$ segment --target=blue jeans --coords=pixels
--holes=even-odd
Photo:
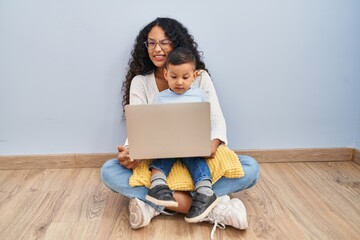
[[[182,163],[185,165],[189,172],[195,185],[199,182],[204,180],[208,180],[212,181],[210,171],[205,159],[200,157],[189,157],[187,158],[181,158]],[[167,177],[169,174],[171,169],[175,162],[176,162],[177,158],[167,158],[165,159],[157,159],[153,161],[149,168],[151,169],[154,168],[160,170]]]
[[[104,184],[112,190],[130,198],[137,198],[143,201],[152,206],[160,212],[164,210],[164,207],[158,206],[151,203],[144,199],[148,192],[147,188],[142,186],[140,187],[129,187],[129,179],[132,174],[132,170],[127,169],[120,164],[117,159],[112,159],[106,162],[105,162],[101,169],[101,177]],[[213,190],[217,197],[241,191],[242,191],[251,187],[256,184],[259,178],[259,167],[257,161],[252,157],[243,155],[239,155],[245,175],[241,178],[229,178],[221,177],[217,182],[213,184]]]

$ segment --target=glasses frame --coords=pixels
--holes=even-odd
[[[154,43],[156,43],[153,48],[149,48],[148,42],[150,41],[148,40],[147,39],[144,43],[147,49],[151,50],[155,49],[158,44],[160,48],[164,51],[169,50],[172,44],[172,42],[171,41],[167,39],[165,39],[158,41],[154,41]],[[167,41],[168,42],[164,45],[163,41]]]

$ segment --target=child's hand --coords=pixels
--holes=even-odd
[[[215,155],[216,151],[218,147],[221,143],[222,142],[218,139],[214,139],[212,140],[211,141],[211,153],[210,158],[213,158]]]

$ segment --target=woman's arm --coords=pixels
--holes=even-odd
[[[134,77],[131,83],[130,90],[130,104],[148,104],[148,102],[146,96],[146,88],[144,79],[144,76],[138,75]]]
[[[194,85],[204,90],[208,101],[210,102],[211,110],[211,140],[220,140],[220,144],[223,143],[227,144],[227,131],[225,119],[222,112],[218,99],[216,91],[214,86],[211,80],[211,78],[207,72],[202,70],[200,72],[198,77],[194,83]],[[212,145],[217,143],[217,141],[212,141]]]
[[[222,143],[222,141],[218,139],[212,139],[210,143],[211,143],[211,153],[210,157],[214,157],[217,149]]]
[[[130,104],[147,104],[146,91],[145,84],[144,86],[145,81],[144,76],[139,75],[134,77],[131,83],[130,90]],[[120,145],[117,147],[118,151],[118,155],[117,157],[120,164],[126,168],[130,169],[134,169],[138,166],[139,162],[138,160],[133,160],[129,155],[129,151],[128,140],[127,138],[124,144],[125,145]]]

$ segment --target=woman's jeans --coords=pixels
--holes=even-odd
[[[111,189],[112,191],[120,193],[130,198],[137,198],[147,203],[152,206],[160,212],[164,210],[164,207],[155,205],[144,199],[147,194],[148,188],[142,186],[140,187],[129,187],[129,179],[132,174],[132,170],[126,168],[121,165],[117,159],[113,159],[104,163],[101,169],[101,176],[103,181],[105,185]],[[219,197],[220,196],[242,191],[251,187],[256,184],[259,178],[259,167],[257,161],[252,157],[243,155],[239,155],[245,176],[241,178],[229,178],[221,177],[217,182],[213,184],[213,190],[215,194]]]
[[[188,170],[191,176],[195,186],[199,182],[203,181],[204,180],[208,180],[212,181],[210,171],[205,159],[200,157],[188,157],[186,158],[180,158],[182,163],[183,163]],[[153,161],[149,168],[150,169],[154,168],[159,170],[167,177],[169,174],[172,167],[177,160],[177,158],[166,158],[162,159],[157,159]]]

